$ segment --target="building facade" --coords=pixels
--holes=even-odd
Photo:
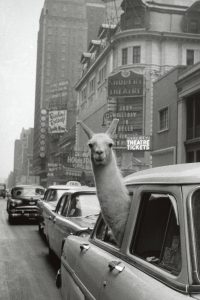
[[[105,4],[100,0],[75,0],[71,1],[67,0],[63,1],[59,0],[45,0],[44,6],[41,13],[38,37],[37,62],[35,102],[34,137],[34,174],[40,176],[41,183],[45,186],[55,180],[47,176],[53,172],[48,172],[54,162],[54,158],[57,152],[57,147],[59,139],[65,132],[70,131],[75,122],[76,106],[76,95],[73,86],[80,76],[81,70],[79,61],[81,53],[87,49],[87,41],[97,35],[97,30],[104,17],[105,11]]]
[[[83,67],[82,76],[76,85],[76,89],[78,93],[78,119],[82,120],[95,131],[104,131],[114,116],[120,119],[117,131],[115,148],[119,165],[124,174],[152,166],[151,152],[152,148],[153,120],[153,105],[154,99],[153,84],[156,79],[178,65],[192,65],[200,60],[199,7],[199,1],[165,1],[159,0],[155,2],[136,0],[132,1],[124,0],[121,5],[123,11],[119,24],[104,24],[100,27],[97,39],[91,42],[87,52],[82,54],[81,62]],[[77,151],[86,151],[86,137],[77,125],[76,140]]]

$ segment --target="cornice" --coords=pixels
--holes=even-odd
[[[127,30],[118,32],[113,36],[111,41],[109,45],[102,51],[95,61],[80,79],[75,86],[75,89],[78,90],[84,83],[90,75],[96,68],[100,63],[113,47],[115,44],[130,38],[135,40],[135,37],[145,40],[158,39],[161,41],[166,40],[185,40],[197,42],[200,42],[200,34],[182,33],[164,32],[152,31],[148,31],[144,29],[130,29],[132,30]]]

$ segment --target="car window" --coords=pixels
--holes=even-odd
[[[56,208],[56,212],[60,215],[62,214],[62,211],[64,206],[66,202],[67,196],[65,195],[63,195],[60,199]]]
[[[44,190],[39,188],[31,187],[27,188],[25,187],[15,187],[17,188],[13,188],[11,192],[12,197],[16,198],[33,196],[42,195],[44,194]]]
[[[200,221],[199,223],[200,217],[200,191],[198,188],[193,194],[191,200],[192,198],[192,207],[193,223],[195,238],[195,243],[197,255],[198,271],[200,274]]]
[[[97,214],[99,214],[100,210],[99,202],[97,198],[96,194],[80,194],[72,197],[70,206],[69,211],[69,216],[72,217],[80,217],[78,216],[86,217],[93,216]]]
[[[117,244],[114,237],[112,232],[110,228],[108,227],[102,217],[97,227],[96,231],[95,238],[104,242],[110,244],[114,246],[117,246]]]
[[[138,219],[137,221],[136,228],[130,250],[131,254],[139,257],[175,275],[179,274],[181,267],[181,259],[180,236],[180,230],[177,213],[176,201],[174,197],[166,194],[144,193],[142,196]]]

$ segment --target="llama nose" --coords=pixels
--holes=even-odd
[[[100,155],[104,152],[102,150],[96,150],[96,154]]]

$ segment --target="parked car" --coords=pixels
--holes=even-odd
[[[42,199],[38,202],[38,206],[40,214],[38,225],[38,229],[40,233],[44,234],[44,235],[48,241],[48,229],[45,225],[46,222],[48,222],[48,219],[51,214],[51,211],[55,210],[56,204],[57,206],[58,201],[63,194],[68,190],[74,188],[74,184],[70,185],[72,184],[69,183],[65,185],[55,185],[49,186],[45,192],[43,199]]]
[[[1,197],[5,198],[6,196],[6,184],[0,183],[0,197]]]
[[[89,239],[70,235],[65,240],[61,260],[61,268],[57,278],[57,284],[60,283],[63,299],[92,299],[107,300],[113,299],[140,300],[147,299],[156,300],[160,299],[165,300],[174,299],[178,300],[189,299],[200,299],[200,163],[159,167],[135,173],[126,177],[125,182],[130,193],[131,201],[130,213],[128,218],[122,243],[120,247],[116,244],[111,231],[100,216]]]
[[[43,197],[45,191],[43,187],[39,185],[17,185],[11,189],[10,195],[8,196],[7,203],[8,220],[11,222],[16,218],[22,217],[30,219],[38,219],[39,215],[39,213],[37,203],[40,198]]]
[[[61,254],[62,244],[65,237],[71,234],[83,233],[87,232],[88,235],[93,228],[100,211],[99,201],[96,195],[96,191],[94,188],[84,187],[77,187],[69,190],[62,195],[57,205],[55,210],[49,212],[49,217],[46,223],[48,234],[48,240],[49,250],[50,254],[55,253],[60,260]]]

